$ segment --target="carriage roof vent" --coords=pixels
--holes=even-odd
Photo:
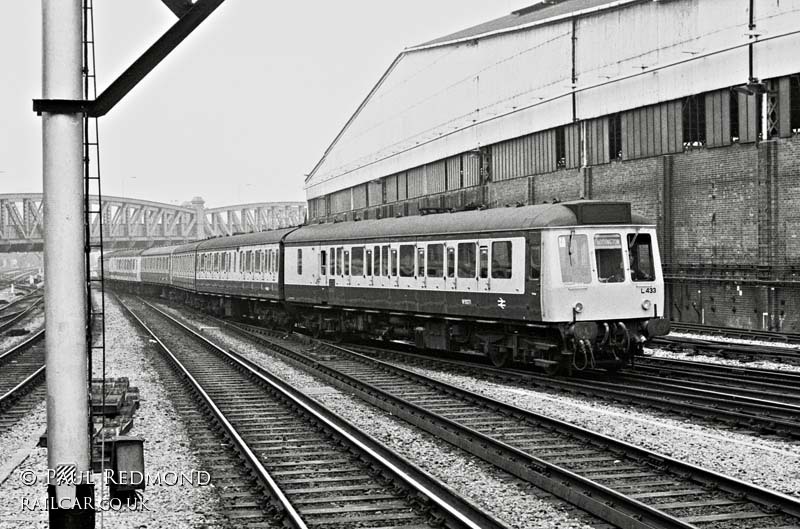
[[[562,204],[569,208],[576,216],[578,224],[628,224],[632,222],[631,205],[629,202],[608,201],[577,201]]]

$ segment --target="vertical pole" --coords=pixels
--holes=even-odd
[[[94,510],[86,502],[87,497],[94,501],[93,487],[88,481],[91,474],[87,376],[86,309],[86,291],[84,281],[84,233],[82,144],[83,120],[81,114],[42,113],[43,137],[44,241],[46,339],[48,442],[48,477],[49,517],[51,529],[94,527]],[[43,24],[43,99],[82,100],[82,23],[81,0],[42,0]],[[55,479],[55,473],[67,471],[72,468],[74,481]]]

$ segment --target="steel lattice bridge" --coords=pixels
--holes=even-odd
[[[296,226],[304,222],[306,215],[305,202],[292,202],[254,203],[225,207],[206,209],[202,198],[194,198],[190,203],[179,206],[142,200],[103,196],[102,209],[93,195],[90,199],[90,210],[96,212],[90,215],[92,242],[99,242],[100,224],[102,220],[104,249],[139,248],[184,243],[207,238]],[[42,194],[0,194],[0,253],[14,252],[41,251],[43,247],[43,207]]]

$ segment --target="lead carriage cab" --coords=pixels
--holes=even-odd
[[[648,339],[669,333],[669,322],[662,317],[664,304],[664,285],[655,226],[639,216],[631,215],[629,203],[576,202],[564,204],[574,212],[577,222],[572,226],[547,227],[541,231],[541,295],[542,321],[556,325],[563,341],[558,366],[546,365],[552,371],[603,367],[614,371],[642,352],[643,345]]]

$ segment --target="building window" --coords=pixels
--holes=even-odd
[[[556,160],[556,168],[566,168],[566,147],[565,128],[566,127],[562,126],[555,129],[555,138]]]
[[[686,97],[683,101],[683,112],[682,116],[683,130],[683,140],[684,148],[700,147],[705,145],[706,141],[706,126],[705,95],[703,94]]]
[[[793,134],[800,134],[800,75],[792,75],[790,78],[790,127]]]
[[[618,160],[622,159],[622,117],[620,113],[618,113],[608,117],[609,130],[608,133],[609,160]]]
[[[729,99],[730,103],[729,105],[731,140],[734,143],[739,142],[740,136],[739,113],[739,100],[738,93],[732,90]]]

